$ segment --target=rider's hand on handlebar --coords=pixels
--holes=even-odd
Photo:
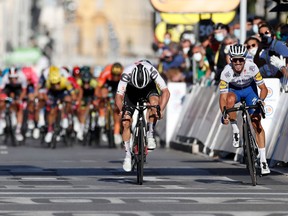
[[[223,114],[223,112],[221,118],[221,123],[227,125],[228,124],[230,120],[229,119],[230,117],[227,113],[225,117]]]
[[[265,104],[264,100],[260,99],[259,100],[258,98],[257,103],[261,103],[263,106],[264,108]]]

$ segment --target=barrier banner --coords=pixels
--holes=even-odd
[[[167,105],[167,110],[166,129],[166,146],[168,147],[174,130],[178,121],[181,111],[182,113],[183,101],[184,96],[185,98],[186,92],[186,83],[182,82],[169,82],[168,84],[168,88],[170,92],[170,97],[169,101]]]
[[[267,158],[271,158],[274,160],[285,161],[286,163],[288,159],[287,157],[288,151],[287,153],[287,148],[288,134],[287,136],[288,128],[288,94],[282,93],[280,97],[278,105],[276,109],[274,117],[271,122],[271,134],[266,140],[266,150]]]

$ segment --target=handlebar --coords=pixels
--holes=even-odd
[[[228,113],[233,112],[241,111],[245,111],[249,109],[257,109],[259,108],[262,118],[265,119],[266,115],[265,117],[265,112],[263,104],[260,102],[258,102],[254,105],[247,105],[244,103],[242,103],[239,107],[235,107],[227,109],[225,105],[224,108],[224,109],[222,113],[223,117],[226,118],[228,114]]]
[[[137,106],[125,106],[122,108],[123,114],[128,110],[128,107],[134,108],[139,111],[143,111],[147,109],[156,108],[157,110],[157,114],[160,119],[161,117],[161,110],[159,105],[139,105]]]

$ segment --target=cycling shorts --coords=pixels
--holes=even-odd
[[[149,99],[151,96],[155,96],[159,97],[160,95],[157,89],[155,82],[150,82],[145,88],[141,89],[139,89],[131,85],[127,85],[127,87],[124,99],[124,105],[126,108],[126,112],[128,112],[128,115],[133,116],[135,110],[136,109],[131,106],[136,106],[138,101],[143,100],[149,101]]]
[[[253,105],[255,105],[258,99],[259,99],[257,89],[257,87],[255,83],[250,86],[246,87],[247,88],[235,89],[229,88],[229,92],[233,92],[236,96],[236,103],[240,102],[242,100],[240,99],[245,99],[245,101],[248,106]],[[256,109],[249,109],[249,114],[258,113],[260,113],[260,110]]]
[[[61,91],[57,91],[57,92],[49,90],[47,94],[48,98],[48,104],[50,104],[51,108],[53,108],[57,106],[57,101],[64,101],[64,97],[68,96],[69,95],[70,95],[68,91],[67,90]]]
[[[13,85],[7,84],[3,90],[4,93],[10,97],[11,97],[15,100],[17,100],[18,99],[22,92],[22,88],[20,84]]]
[[[29,84],[27,87],[27,94],[34,93],[35,91],[34,85],[33,84]]]

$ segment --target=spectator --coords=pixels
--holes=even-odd
[[[286,25],[281,26],[280,31],[280,36],[282,41],[286,43],[286,47],[288,44],[288,24],[284,24]]]
[[[246,23],[246,36],[247,38],[253,35],[255,35],[255,34],[253,30],[253,19],[249,18]]]
[[[258,16],[254,16],[252,23],[253,21],[253,27],[252,28],[254,32],[254,34],[258,34],[259,28],[260,23],[266,22],[265,21],[262,17]]]
[[[193,48],[193,59],[195,60],[196,64],[196,72],[195,70],[196,76],[196,82],[202,83],[201,82],[206,80],[210,80],[211,70],[209,64],[209,62],[206,57],[206,53],[204,47],[200,46],[202,45],[198,45]]]
[[[185,67],[183,71],[184,72],[185,80],[185,81],[189,83],[193,83],[192,62],[192,49],[193,47],[191,41],[188,39],[182,39],[181,42],[181,52],[185,60]]]
[[[247,38],[244,43],[246,45],[248,52],[246,59],[251,59],[252,62],[253,60],[255,55],[258,49],[260,41],[260,39],[255,36],[251,36]]]
[[[259,28],[259,34],[261,38],[261,42],[258,50],[254,58],[254,62],[256,63],[260,70],[260,72],[264,78],[270,77],[274,77],[281,78],[286,74],[287,70],[284,66],[280,71],[277,67],[276,67],[270,63],[270,57],[274,55],[278,56],[282,55],[284,58],[288,58],[288,49],[284,42],[275,39],[275,35],[274,32],[271,27],[267,24],[262,24]]]
[[[160,59],[163,67],[163,71],[165,75],[169,69],[172,68],[178,68],[181,72],[184,70],[185,66],[185,60],[182,54],[183,53],[179,53],[179,44],[175,42],[171,42],[169,45],[169,49],[165,49]]]
[[[231,63],[229,55],[229,52],[230,46],[238,43],[238,38],[234,35],[227,35],[224,40],[223,43],[224,47],[225,46],[224,50],[226,61],[227,64]]]
[[[215,83],[217,86],[220,80],[220,75],[222,71],[226,65],[227,64],[226,59],[226,55],[224,51],[226,45],[224,43],[224,38],[228,35],[229,29],[229,27],[228,26],[221,23],[219,23],[215,25],[214,36],[215,38],[220,44],[217,51],[215,55],[215,67],[216,65],[215,72]]]

